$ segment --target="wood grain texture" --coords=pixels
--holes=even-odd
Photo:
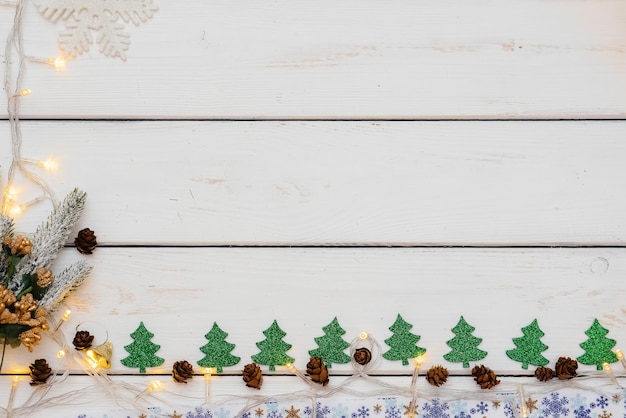
[[[349,342],[364,330],[376,338],[385,352],[389,349],[384,340],[392,335],[389,329],[399,314],[414,327],[410,331],[421,336],[418,345],[427,349],[425,367],[442,363],[454,373],[469,373],[458,363],[448,363],[441,357],[451,350],[445,343],[455,336],[451,331],[462,315],[476,329],[474,335],[484,340],[479,347],[489,353],[483,362],[504,375],[532,373],[535,369],[523,370],[520,363],[510,360],[504,351],[515,348],[511,338],[522,336],[521,330],[536,318],[545,335],[541,340],[551,348],[543,354],[553,363],[560,356],[576,357],[585,353],[578,345],[587,339],[585,333],[596,317],[610,332],[608,336],[623,346],[626,340],[626,330],[623,277],[626,272],[626,249],[437,249],[363,248],[359,249],[205,248],[100,248],[88,259],[94,264],[94,272],[85,284],[67,300],[74,316],[62,328],[70,341],[79,323],[103,342],[107,331],[114,348],[111,373],[137,373],[138,369],[123,367],[119,361],[129,354],[122,348],[132,342],[130,335],[142,321],[154,335],[152,342],[162,346],[156,354],[166,360],[163,366],[149,369],[149,373],[168,373],[174,361],[185,359],[195,364],[205,355],[198,349],[207,342],[204,337],[215,321],[228,335],[227,340],[237,346],[231,353],[242,358],[238,366],[223,368],[227,372],[240,370],[258,350],[255,343],[264,340],[263,332],[276,320],[287,335],[283,340],[294,346],[288,352],[298,367],[305,369],[309,350],[317,348],[314,338],[324,335],[322,329],[336,317],[347,333],[342,337]],[[9,350],[5,363],[6,373],[22,371],[34,356],[23,350]],[[411,368],[398,361],[383,360],[375,372],[410,372]],[[49,338],[36,352],[35,356],[53,357],[58,349]],[[72,249],[66,249],[57,263],[59,269],[82,255]],[[352,366],[339,364],[332,367],[333,372],[350,372]],[[593,371],[594,367],[581,365],[581,371]]]
[[[490,0],[437,2],[402,0],[390,7],[385,1],[305,1],[279,0],[264,3],[252,0],[202,2],[197,0],[185,0],[162,3],[154,19],[140,26],[126,25],[132,42],[126,63],[99,55],[95,44],[89,54],[69,63],[67,70],[55,74],[48,66],[28,63],[24,81],[33,92],[32,100],[23,100],[22,115],[28,118],[178,118],[182,119],[245,118],[329,119],[556,118],[622,118],[626,113],[626,53],[623,18],[626,14],[626,4],[618,0],[584,1],[496,1]],[[57,34],[64,28],[62,23],[52,24],[39,15],[29,1],[25,14],[25,46],[27,55],[48,57],[57,53]],[[0,27],[10,27],[12,16],[10,7],[0,13]]]
[[[50,391],[50,397],[63,396],[74,391],[78,396],[71,397],[62,404],[50,404],[45,409],[27,413],[28,417],[41,418],[78,416],[83,411],[89,417],[101,417],[104,411],[108,412],[107,416],[136,417],[143,413],[150,417],[150,411],[141,408],[147,406],[160,407],[164,417],[172,416],[174,410],[183,416],[201,406],[204,400],[204,382],[201,376],[197,376],[186,385],[174,384],[167,376],[110,376],[116,388],[114,396],[106,389],[97,385],[93,379],[83,376],[71,376]],[[223,407],[226,411],[233,411],[232,416],[246,406],[244,400],[232,396],[236,393],[250,393],[258,399],[279,400],[295,390],[306,393],[308,386],[297,377],[275,376],[268,380],[260,391],[243,387],[242,377],[226,376],[215,376],[211,384],[210,407],[215,411]],[[536,398],[549,397],[550,391],[545,383],[539,383],[534,379],[502,377],[502,383],[493,391],[480,391],[471,377],[453,377],[445,384],[450,394],[464,393],[468,404],[481,400],[490,405],[497,392],[504,401],[501,407],[507,402],[514,402],[509,393],[519,390],[519,385],[523,384],[527,394]],[[348,382],[345,393],[339,393],[328,399],[318,395],[317,399],[305,398],[289,402],[302,412],[316,400],[324,404],[336,405],[342,402],[359,399],[361,393],[365,395],[360,399],[378,399],[383,406],[389,391],[388,387],[364,379]],[[432,389],[421,377],[417,386],[420,394],[418,401],[420,406],[432,400],[432,396],[437,396],[444,402],[459,401],[454,396]],[[28,379],[24,377],[16,392],[15,406],[23,406],[34,390],[26,384]],[[400,378],[376,377],[377,381],[406,390],[411,378],[404,376]],[[152,381],[159,381],[163,390],[144,395],[140,402],[133,402],[133,395],[142,391]],[[598,398],[598,390],[607,390],[605,385],[592,386],[588,382],[578,384],[587,386],[587,390],[579,389],[577,393],[591,399]],[[342,385],[348,380],[344,377],[332,377],[335,388]],[[399,403],[409,404],[410,397],[397,395]],[[11,385],[9,377],[0,376],[0,385]],[[6,401],[8,394],[0,393],[0,402]],[[265,413],[269,406],[261,403],[260,407]],[[562,393],[575,394],[572,390],[562,389]],[[76,412],[70,415],[69,408]],[[152,416],[159,416],[152,410]]]
[[[77,186],[89,193],[88,204],[82,224],[95,230],[102,245],[410,245],[624,245],[626,226],[622,220],[626,205],[622,192],[626,187],[626,161],[625,122],[359,122],[217,122],[23,123],[25,140],[22,151],[29,158],[44,159],[51,155],[59,159],[59,171],[47,177],[59,198]],[[51,206],[44,204],[32,209],[17,221],[19,230],[29,233],[45,218]],[[0,161],[6,167],[9,153],[2,153]]]
[[[90,258],[95,272],[66,302],[75,314],[60,330],[69,342],[78,326],[114,343],[113,381],[143,388],[154,378],[167,380],[173,361],[185,359],[196,365],[214,320],[228,333],[241,362],[216,379],[213,395],[247,395],[239,374],[274,319],[284,329],[296,366],[303,370],[322,328],[337,316],[349,341],[366,330],[386,349],[392,323],[400,313],[428,351],[424,367],[443,363],[456,378],[442,393],[474,386],[467,369],[443,359],[454,326],[462,314],[482,340],[486,365],[505,375],[503,390],[516,391],[532,372],[505,356],[524,327],[537,318],[549,349],[543,354],[553,363],[560,356],[579,357],[586,331],[596,317],[623,350],[626,339],[625,273],[626,151],[626,69],[625,2],[618,0],[500,0],[452,1],[398,0],[392,5],[381,0],[271,0],[162,1],[155,18],[139,27],[125,25],[132,41],[126,62],[102,57],[95,46],[60,72],[27,59],[23,83],[33,94],[19,99],[23,134],[22,155],[33,160],[56,157],[61,170],[45,176],[58,199],[77,186],[90,194],[80,226],[95,229],[100,246]],[[25,0],[24,47],[28,56],[45,57],[57,54],[57,36],[63,25],[48,22]],[[120,364],[131,334],[143,320],[166,363],[144,374]],[[48,337],[33,354],[24,349],[8,350],[0,379],[0,405],[6,405],[11,374],[23,374],[34,358],[54,359],[59,347]],[[116,409],[114,399],[94,390],[73,403],[62,403],[26,416],[71,417],[79,405]],[[173,409],[201,404],[204,383],[200,377],[184,388],[170,386],[159,400]],[[374,372],[393,384],[408,384],[413,367],[383,359]],[[267,375],[262,395],[294,391],[302,383],[282,370]],[[0,173],[4,179],[11,155],[6,106],[0,114]],[[51,208],[41,203],[16,220],[18,232],[32,233]],[[82,389],[95,382],[72,364],[73,376],[53,387],[53,394]],[[0,7],[0,34],[3,40],[13,20],[13,7]],[[55,272],[81,256],[70,244],[54,266]],[[350,365],[332,365],[333,385],[353,372]],[[18,178],[19,200],[31,199],[38,192]],[[24,382],[16,395],[18,404],[33,392]],[[582,373],[598,377],[594,366],[580,366]]]

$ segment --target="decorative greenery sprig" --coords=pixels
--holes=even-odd
[[[0,360],[0,371],[6,345],[16,347],[23,345],[32,351],[42,338],[42,332],[49,328],[46,318],[49,312],[55,310],[67,295],[83,281],[91,271],[91,267],[81,260],[67,267],[55,277],[50,268],[60,251],[64,247],[84,208],[87,194],[75,188],[53,211],[45,223],[40,225],[31,238],[14,233],[14,220],[4,215],[0,215],[0,341],[3,345],[2,360]]]

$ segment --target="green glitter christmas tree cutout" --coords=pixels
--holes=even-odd
[[[488,353],[485,351],[478,349],[477,347],[482,341],[482,339],[472,335],[472,333],[475,329],[464,320],[463,316],[461,316],[459,321],[452,331],[455,335],[455,337],[445,343],[452,349],[452,351],[444,355],[444,359],[450,362],[462,362],[464,368],[470,368],[469,361],[477,361],[483,359]]]
[[[523,337],[513,338],[513,342],[517,348],[506,351],[507,356],[511,359],[522,363],[522,369],[528,369],[529,364],[537,366],[543,366],[549,363],[549,360],[540,353],[547,350],[548,346],[544,344],[539,339],[544,336],[544,332],[540,329],[536,319],[527,326],[522,328]]]
[[[605,337],[609,331],[605,328],[601,326],[598,320],[594,318],[594,321],[590,328],[585,333],[589,338],[589,339],[578,345],[585,350],[585,353],[576,359],[581,363],[588,365],[596,365],[597,370],[603,370],[602,366],[604,362],[609,363],[613,363],[618,361],[617,355],[610,349],[616,345],[616,341]]]
[[[148,331],[142,321],[137,329],[137,330],[130,334],[134,341],[130,344],[123,347],[130,355],[120,361],[124,366],[131,367],[139,367],[141,373],[146,373],[146,367],[157,367],[164,363],[164,359],[153,354],[160,349],[160,345],[155,344],[150,341],[154,334]]]
[[[274,320],[271,326],[262,333],[266,336],[266,339],[255,344],[260,349],[259,353],[251,356],[252,360],[259,364],[268,365],[270,371],[275,371],[275,365],[285,365],[289,363],[293,363],[294,359],[285,353],[293,346],[285,342],[281,339],[287,335],[279,326],[276,320]]]
[[[416,346],[421,337],[411,333],[409,331],[413,326],[405,321],[399,313],[395,321],[389,329],[393,332],[393,335],[384,342],[391,348],[383,354],[383,357],[388,360],[401,360],[403,365],[408,365],[409,363],[408,359],[417,357],[423,355],[426,351],[426,349]]]
[[[198,361],[198,365],[205,368],[210,368],[215,367],[218,373],[223,372],[223,367],[235,365],[240,361],[240,357],[235,356],[229,353],[235,348],[235,345],[226,341],[227,333],[225,332],[214,322],[212,329],[204,336],[209,342],[205,345],[200,347],[200,351],[204,353],[205,357]]]
[[[351,358],[343,351],[351,345],[340,337],[347,332],[339,325],[337,318],[335,317],[329,324],[322,328],[325,334],[326,335],[314,339],[319,348],[308,351],[311,357],[321,357],[328,368],[331,368],[332,363],[344,364],[350,362]]]

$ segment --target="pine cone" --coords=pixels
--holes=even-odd
[[[543,382],[551,380],[554,376],[555,374],[553,370],[549,368],[541,366],[537,368],[535,372],[535,376],[538,380]]]
[[[321,358],[317,357],[311,357],[309,362],[307,364],[307,372],[312,381],[326,386],[329,382],[328,372],[327,367]]]
[[[38,359],[30,365],[29,364],[30,373],[29,373],[32,380],[29,385],[38,385],[46,383],[47,379],[52,375],[52,371],[45,359]]]
[[[578,366],[578,362],[568,357],[559,357],[556,363],[555,368],[555,372],[557,376],[560,380],[567,380],[577,376],[577,372],[576,371]]]
[[[93,231],[88,228],[86,228],[79,231],[77,236],[74,242],[77,250],[83,254],[91,254],[97,245],[96,237]]]
[[[371,360],[371,352],[369,349],[361,347],[363,348],[357,348],[353,356],[355,362],[361,365],[365,365],[369,363]]]
[[[435,386],[439,386],[445,383],[449,374],[448,370],[442,366],[438,365],[439,366],[433,366],[428,370],[426,375],[426,379],[430,384]]]
[[[76,350],[83,350],[88,348],[92,345],[94,338],[88,331],[77,331],[74,338],[72,342]]]
[[[472,370],[472,376],[474,376],[474,380],[479,384],[482,389],[490,389],[500,383],[495,374],[493,370],[483,365],[475,366]]]
[[[260,367],[254,363],[250,363],[244,367],[243,372],[243,379],[247,387],[251,387],[253,388],[260,389],[263,381],[262,373]]]
[[[188,361],[182,360],[184,361],[176,361],[173,366],[172,375],[174,381],[180,383],[187,383],[187,379],[193,378],[194,372],[193,367]]]

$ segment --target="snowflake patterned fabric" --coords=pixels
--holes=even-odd
[[[95,40],[101,53],[110,57],[117,57],[126,61],[126,53],[130,45],[130,34],[124,31],[124,25],[118,21],[122,19],[125,23],[131,22],[137,26],[150,20],[159,7],[150,0],[36,0],[35,4],[39,12],[46,18],[56,23],[61,20],[66,22],[65,30],[61,31],[59,37],[59,44],[61,49],[66,55],[75,57],[89,51],[90,46],[93,42],[93,32],[97,35]]]
[[[154,407],[155,414],[144,414],[145,418],[155,418],[179,415],[186,418],[285,418],[408,418],[410,398],[402,397],[379,397],[359,398],[344,396],[335,396],[331,398],[316,399],[310,401],[266,402],[247,411],[242,410],[245,404],[239,402],[217,406],[213,408],[199,407],[186,411],[179,407],[177,415]],[[525,404],[529,418],[626,418],[626,401],[623,389],[609,397],[591,392],[569,389],[540,393],[525,392]],[[503,393],[491,400],[474,400],[468,399],[447,401],[440,398],[417,398],[416,418],[521,418],[519,397],[508,393]],[[97,413],[72,415],[78,418],[125,418],[139,416],[120,411],[101,411]]]

